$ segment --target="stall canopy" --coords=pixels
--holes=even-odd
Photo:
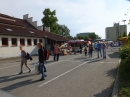
[[[78,43],[88,43],[88,41],[80,40],[69,40],[67,43],[73,44]]]

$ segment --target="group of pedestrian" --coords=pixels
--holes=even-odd
[[[99,40],[99,42],[94,44],[93,46],[92,43],[87,45],[87,46],[84,47],[84,52],[86,57],[88,53],[89,57],[92,57],[93,53],[93,51],[97,52],[98,59],[99,57],[103,57],[103,59],[106,59],[106,53],[107,45],[105,43],[101,43]],[[95,49],[94,50],[94,48],[95,48]]]
[[[45,65],[47,57],[47,53],[46,55],[47,52],[44,47],[43,43],[39,43],[37,44],[38,50],[38,60],[39,66],[38,64],[39,68],[38,66],[39,72],[38,74],[42,74],[42,75],[39,81],[41,81],[45,80],[45,77],[47,77],[46,73],[47,71]],[[28,69],[30,74],[31,70],[32,71],[30,67],[28,66],[27,61],[29,59],[26,58],[27,54],[27,53],[22,46],[20,46],[21,54],[21,70],[19,74],[22,74],[23,72],[23,67],[24,63],[25,65]],[[54,61],[58,61],[59,59],[60,49],[58,44],[56,44],[54,48]]]
[[[106,53],[107,45],[104,43],[102,43],[99,41],[96,46],[96,47],[98,58],[101,57],[103,57],[103,59],[106,59]]]
[[[93,47],[92,44],[93,43],[89,44],[88,45],[84,47],[84,52],[86,57],[88,53],[89,57],[92,57],[94,49],[93,51]]]

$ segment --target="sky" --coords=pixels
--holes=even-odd
[[[120,22],[121,25],[125,23],[122,22],[122,20],[126,20],[126,23],[127,25],[130,19],[130,1],[126,0],[0,0],[0,13],[5,14],[19,18],[23,19],[23,15],[28,14],[29,14],[29,17],[33,17],[33,21],[38,21],[38,26],[42,25],[42,24],[41,20],[43,16],[43,12],[45,8],[49,8],[53,11],[54,10],[56,10],[56,15],[58,19],[58,23],[66,25],[70,30],[70,34],[75,37],[77,33],[88,32],[94,32],[100,36],[100,37],[105,38],[105,28],[113,26],[113,22]],[[127,30],[129,33],[130,29],[130,25],[128,25],[128,28]],[[126,13],[127,15],[125,16],[124,14]],[[128,11],[128,15],[127,13]]]

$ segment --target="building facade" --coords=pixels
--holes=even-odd
[[[79,33],[78,32],[77,37],[80,36],[84,36],[89,37],[89,32],[85,32],[83,33]]]
[[[34,23],[31,16],[31,18],[27,17],[29,16],[28,14],[23,16],[23,19],[15,18],[7,15],[1,14],[0,15],[0,58],[16,57],[20,56],[21,52],[20,51],[19,46],[23,46],[26,52],[31,53],[29,54],[33,55],[37,54],[38,50],[37,45],[37,43],[42,42],[44,45],[46,49],[51,50],[51,46],[54,46],[55,43],[59,43],[59,44],[64,42],[68,40],[68,39],[63,36],[58,35],[51,32],[49,32],[49,27],[48,30],[44,31],[43,30],[42,26],[37,26],[37,21],[34,21]]]
[[[127,35],[127,25],[121,25],[118,23],[114,23],[113,27],[107,27],[105,30],[105,35],[107,40],[116,41],[118,40],[118,37],[122,36],[124,33],[124,31]]]

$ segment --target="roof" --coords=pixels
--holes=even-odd
[[[8,18],[8,19],[0,18],[0,35],[9,35],[18,36],[33,37],[39,37],[43,38],[46,37],[53,40],[58,41],[68,41],[68,39],[63,36],[58,35],[51,32],[44,31],[38,30],[35,28],[28,22],[26,20],[15,18],[12,19],[12,17],[7,15],[0,14],[0,17],[3,17]],[[8,20],[9,18],[11,20]]]

